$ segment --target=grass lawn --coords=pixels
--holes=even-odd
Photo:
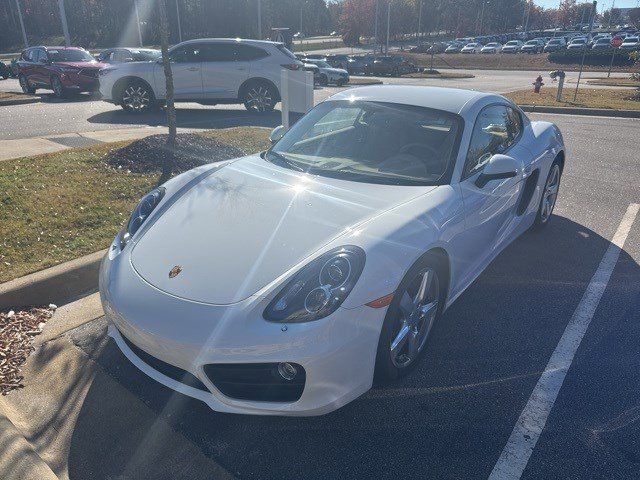
[[[0,162],[0,283],[106,248],[125,221],[141,196],[155,185],[159,175],[133,174],[107,167],[101,160],[110,149],[122,147],[130,142],[119,142]],[[239,127],[203,133],[249,153],[263,150],[268,144],[268,129],[255,127]]]
[[[587,84],[609,86],[619,86],[640,87],[640,81],[634,80],[630,78],[590,78],[585,80]]]
[[[352,77],[354,76],[350,77],[349,82],[347,85],[379,85],[384,83],[380,80],[371,78],[363,77]]]
[[[575,103],[573,100],[574,88],[569,84],[563,91],[563,98],[561,102],[556,102],[556,89],[543,87],[542,94],[536,94],[531,90],[524,90],[507,93],[505,95],[520,105],[533,105],[609,109],[640,110],[640,101],[628,99],[636,92],[630,89],[590,89],[580,88]]]
[[[15,100],[19,100],[35,98],[40,98],[35,96],[23,94],[24,93],[10,92],[0,92],[0,104],[4,101]]]

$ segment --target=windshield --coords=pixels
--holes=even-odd
[[[510,41],[506,43],[506,46],[514,46],[518,45],[518,42],[516,41]]]
[[[331,67],[327,62],[318,60],[310,60],[309,62],[314,64],[318,66],[318,67],[327,68],[331,68]]]
[[[131,50],[130,52],[132,57],[134,61],[150,61],[155,60],[160,58],[161,54],[160,50]]]
[[[53,62],[90,62],[95,60],[87,51],[78,49],[58,50],[52,49],[47,51],[50,59]]]
[[[320,104],[293,126],[291,130],[266,153],[266,160],[294,169],[320,175],[375,183],[435,185],[448,182],[449,168],[457,151],[462,125],[462,119],[454,114],[438,110],[398,104],[364,101],[328,101]]]
[[[584,39],[577,39],[570,42],[573,44],[582,44],[586,42]]]

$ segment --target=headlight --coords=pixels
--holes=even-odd
[[[143,197],[138,204],[132,213],[120,236],[121,240],[121,249],[125,246],[144,222],[159,203],[165,194],[165,187],[158,187]]]
[[[363,250],[356,246],[347,245],[333,249],[317,258],[301,269],[287,284],[270,303],[262,314],[267,321],[297,323],[311,321],[323,318],[331,314],[344,302],[360,276],[365,263],[365,254]]]

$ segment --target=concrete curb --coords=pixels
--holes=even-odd
[[[51,303],[62,305],[96,291],[98,286],[98,273],[101,260],[107,250],[103,250],[5,283],[0,284],[0,310],[9,308],[39,305],[47,305]]]
[[[0,107],[3,106],[9,106],[27,104],[35,103],[40,102],[41,99],[38,97],[34,97],[36,98],[15,99],[9,100],[0,100]]]
[[[526,112],[537,113],[551,113],[575,115],[600,116],[626,118],[640,118],[640,110],[624,110],[602,109],[581,108],[561,107],[530,105],[519,105],[522,110]]]

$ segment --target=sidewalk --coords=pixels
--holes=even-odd
[[[167,126],[159,126],[157,127],[136,127],[76,133],[61,134],[38,137],[19,139],[0,140],[0,161],[29,156],[57,152],[73,148],[84,147],[102,143],[141,139],[150,135],[167,133]],[[186,133],[208,130],[195,128],[180,128],[178,133]]]

